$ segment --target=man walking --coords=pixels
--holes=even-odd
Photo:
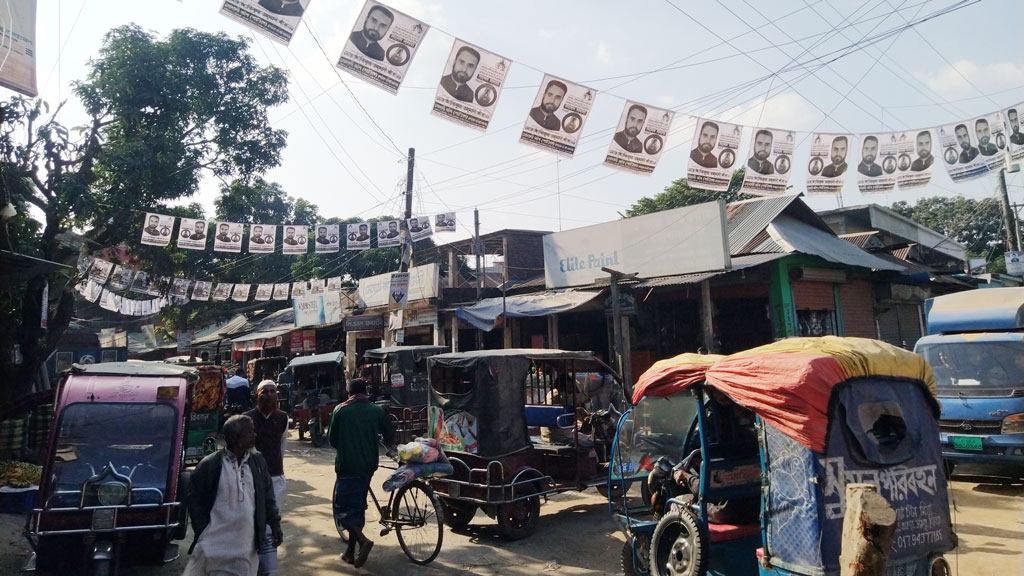
[[[341,557],[343,561],[360,568],[365,563],[374,544],[364,534],[366,499],[371,479],[379,464],[378,435],[382,436],[384,444],[391,447],[395,432],[390,419],[381,407],[371,402],[367,394],[367,381],[356,377],[348,385],[349,398],[333,410],[328,432],[328,440],[337,452],[335,460],[336,481],[334,490],[333,509],[336,524],[348,531],[348,547]],[[357,542],[359,546],[358,555],[355,554]]]
[[[188,507],[195,537],[189,552],[191,556],[184,572],[185,576],[215,575],[256,576],[259,567],[258,548],[268,529],[272,535],[274,547],[279,546],[283,540],[279,514],[266,461],[254,448],[256,434],[252,419],[244,415],[236,415],[228,419],[223,428],[226,446],[203,459],[197,466],[192,476],[188,500]]]

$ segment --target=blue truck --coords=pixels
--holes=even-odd
[[[935,297],[926,302],[927,335],[918,341],[914,349],[933,366],[941,408],[940,432],[943,455],[949,472],[959,463],[997,464],[1017,478],[1024,478],[1024,288],[1013,287],[974,290]]]

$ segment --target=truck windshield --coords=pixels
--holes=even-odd
[[[918,351],[932,366],[938,388],[941,392],[971,395],[991,393],[995,391],[1016,388],[1024,388],[1024,341],[973,341],[958,339],[958,341],[945,343],[932,342],[919,344]]]

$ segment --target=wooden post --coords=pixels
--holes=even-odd
[[[845,496],[845,514],[843,525],[840,561],[840,576],[884,576],[886,564],[897,525],[897,514],[886,500],[877,493],[875,485],[851,483],[846,485]]]

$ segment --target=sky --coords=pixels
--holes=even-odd
[[[289,193],[318,205],[322,217],[365,218],[402,214],[406,170],[405,150],[415,147],[414,216],[456,211],[459,231],[434,235],[439,244],[471,236],[474,206],[480,208],[481,234],[507,228],[559,231],[618,219],[639,198],[654,195],[685,174],[696,115],[747,125],[740,151],[745,154],[753,126],[797,130],[796,165],[804,165],[811,131],[863,133],[933,127],[979,116],[1024,101],[1024,54],[1019,45],[1024,3],[1017,0],[870,0],[862,3],[833,0],[725,0],[508,2],[392,0],[384,3],[431,26],[396,97],[333,67],[363,5],[362,0],[312,0],[290,46],[281,45],[219,14],[220,0],[40,0],[37,19],[37,68],[40,96],[52,104],[67,99],[59,119],[68,127],[83,123],[85,117],[71,91],[71,82],[84,78],[109,29],[132,22],[160,37],[183,27],[247,38],[258,61],[284,68],[290,77],[290,102],[271,111],[272,123],[289,134],[281,165],[265,175]],[[488,131],[482,134],[429,113],[455,37],[504,56],[514,61]],[[584,84],[599,91],[574,159],[566,159],[519,144],[518,137],[545,72]],[[675,109],[677,113],[657,170],[650,176],[629,174],[601,165],[626,99]],[[931,184],[922,190],[863,197],[850,173],[840,197],[804,197],[815,211],[868,203],[888,204],[931,196],[995,197],[995,174],[955,185],[937,162]],[[211,212],[220,181],[206,177],[195,197]],[[1024,203],[1021,174],[1007,174],[1011,202]],[[908,23],[957,5],[960,9],[904,29]],[[804,189],[803,177],[794,171],[791,192]]]

